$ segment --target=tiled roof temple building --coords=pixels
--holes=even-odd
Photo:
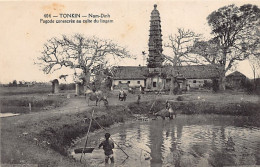
[[[112,89],[133,88],[137,88],[142,87],[146,91],[158,91],[169,90],[173,87],[172,84],[172,71],[175,70],[177,74],[174,76],[176,84],[180,89],[199,88],[210,83],[212,83],[213,79],[216,79],[218,75],[218,71],[214,66],[210,65],[200,65],[178,66],[173,68],[172,66],[164,66],[163,63],[165,59],[162,54],[163,50],[162,45],[162,35],[160,15],[159,11],[157,9],[156,3],[151,13],[150,21],[149,38],[148,44],[149,48],[149,52],[147,62],[147,66],[117,66],[113,67],[113,76]]]

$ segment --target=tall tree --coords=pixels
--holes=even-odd
[[[171,83],[170,90],[170,94],[173,94],[173,91],[176,86],[176,82],[177,82],[176,78],[177,74],[176,67],[179,66],[186,64],[194,63],[198,63],[199,61],[195,58],[197,57],[192,57],[190,56],[191,48],[193,44],[200,36],[201,35],[197,34],[190,30],[186,30],[182,28],[178,28],[178,33],[173,36],[174,35],[169,35],[169,42],[164,45],[165,47],[170,49],[172,53],[172,54],[168,56],[164,55],[163,56],[172,66],[172,70],[169,72],[171,77]]]
[[[105,40],[94,37],[88,38],[80,34],[76,34],[70,37],[63,35],[62,38],[53,38],[47,41],[44,45],[42,53],[38,60],[37,64],[43,67],[43,71],[46,73],[50,73],[63,68],[63,67],[67,67],[73,69],[75,73],[75,77],[83,80],[84,85],[88,85],[90,81],[90,76],[93,71],[99,70],[103,70],[108,64],[108,57],[113,58],[119,58],[132,57],[129,53],[125,48],[118,45],[110,40]]]
[[[253,56],[252,55],[249,59],[249,63],[253,73],[253,75],[254,86],[255,90],[257,86],[256,81],[256,77],[257,79],[260,75],[260,59],[257,58]]]
[[[180,66],[184,64],[197,63],[198,63],[198,61],[195,57],[195,60],[193,56],[192,58],[190,57],[191,47],[192,47],[194,42],[201,36],[190,30],[186,30],[182,28],[178,28],[178,33],[173,36],[174,35],[169,35],[169,42],[164,45],[166,48],[170,48],[172,52],[172,54],[168,56],[164,55],[165,59],[170,62],[173,66]]]
[[[214,38],[209,41],[199,41],[195,44],[193,49],[194,53],[200,54],[204,59],[207,62],[215,65],[219,72],[219,86],[220,90],[225,90],[225,75],[228,70],[233,66],[235,62],[244,60],[249,58],[250,54],[258,58],[259,58],[260,54],[259,49],[259,44],[260,40],[258,35],[259,31],[260,15],[260,10],[256,5],[247,4],[240,7],[233,5],[226,6],[219,9],[213,12],[207,17],[208,23],[211,27]]]

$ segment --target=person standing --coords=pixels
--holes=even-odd
[[[139,104],[141,99],[141,95],[139,93],[137,99],[137,104]]]
[[[176,111],[174,111],[171,105],[167,99],[166,104],[166,109],[168,110],[169,114],[169,118],[172,119],[173,119],[173,115],[175,115],[175,119],[177,115]]]
[[[99,148],[103,146],[103,148],[105,156],[105,164],[108,164],[109,159],[111,160],[111,164],[114,164],[114,159],[113,154],[114,144],[110,139],[109,141],[110,135],[111,134],[107,133],[105,135],[105,140],[101,142],[101,145],[100,143]]]

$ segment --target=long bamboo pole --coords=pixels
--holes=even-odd
[[[111,139],[118,147],[127,157],[128,159],[129,155],[115,142],[112,138],[113,137],[110,137]],[[101,128],[105,130],[107,130],[103,127],[94,119],[94,120],[99,126]]]
[[[90,124],[88,128],[87,134],[87,138],[83,149],[82,152],[80,160],[80,163],[83,156],[84,151],[87,145],[88,137],[90,129],[92,123],[94,111],[94,109],[93,109],[91,117]]]

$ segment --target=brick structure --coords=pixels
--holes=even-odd
[[[159,11],[155,8],[157,8],[157,5],[155,3],[153,11],[151,12],[150,27],[149,43],[148,44],[149,48],[148,63],[148,68],[158,68],[162,67],[162,62],[163,64],[164,59],[161,55],[162,51],[163,51],[162,47],[162,43],[161,24]]]

